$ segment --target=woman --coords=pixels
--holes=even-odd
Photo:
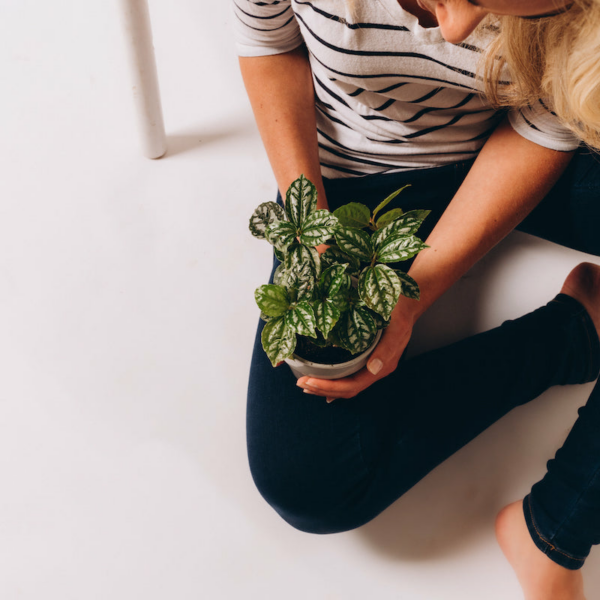
[[[598,270],[588,264],[572,272],[559,297],[534,313],[452,347],[399,363],[416,319],[465,272],[514,227],[599,255],[597,230],[600,171],[596,158],[578,144],[587,133],[573,102],[552,104],[542,92],[554,88],[543,78],[521,78],[513,57],[504,50],[509,70],[491,53],[486,72],[494,74],[494,82],[478,75],[485,49],[513,47],[503,36],[516,17],[534,25],[538,34],[528,48],[535,59],[550,39],[544,24],[560,18],[564,26],[584,10],[597,12],[598,1],[510,0],[376,0],[346,5],[339,0],[264,3],[236,0],[235,11],[241,68],[255,116],[281,192],[302,172],[318,186],[320,208],[332,209],[353,199],[373,205],[406,182],[413,186],[402,194],[402,208],[432,209],[424,235],[430,248],[420,254],[408,271],[422,288],[419,303],[402,297],[367,369],[334,383],[302,377],[297,383],[306,393],[340,400],[329,407],[319,398],[304,397],[287,370],[269,368],[259,343],[253,355],[248,400],[248,449],[253,476],[262,494],[287,521],[302,530],[326,533],[356,527],[374,517],[443,460],[516,405],[532,399],[551,385],[589,381],[597,377],[598,339],[593,306],[598,294]],[[599,537],[586,512],[586,534],[574,525],[567,531],[575,540],[564,541],[554,524],[574,518],[569,498],[553,506],[565,461],[557,461],[547,484],[537,486],[523,504],[507,507],[499,521],[499,538],[513,541],[529,535],[530,559],[545,559],[535,570],[545,584],[559,578],[578,599],[579,567]],[[567,466],[586,463],[588,471],[580,474],[579,494],[585,498],[600,452],[593,436],[580,434],[565,452]],[[531,573],[529,560],[511,560],[510,543],[503,547],[531,599],[543,592],[522,573]],[[421,407],[408,406],[397,399],[400,382],[420,398]],[[586,438],[592,460],[582,462],[576,452]],[[425,384],[417,374],[432,371],[444,376]],[[501,111],[484,96],[485,88],[495,101],[516,106]],[[600,426],[600,419],[589,417],[578,431]],[[502,16],[501,37],[490,14]],[[586,415],[595,415],[592,396]],[[482,381],[495,382],[492,394]],[[476,401],[485,390],[486,406]]]

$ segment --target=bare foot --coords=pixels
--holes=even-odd
[[[585,262],[579,264],[570,272],[565,281],[560,293],[566,294],[574,298],[583,304],[593,321],[600,337],[600,266],[590,263]]]
[[[525,600],[585,600],[582,575],[580,570],[569,570],[559,565],[538,549],[532,540],[523,515],[523,501],[519,500],[503,508],[496,518],[496,537],[503,552],[516,574],[524,593]]]

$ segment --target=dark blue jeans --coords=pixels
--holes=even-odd
[[[442,462],[515,407],[530,401],[552,386],[586,383],[595,380],[600,369],[600,343],[594,325],[584,307],[571,297],[560,294],[536,311],[454,344],[400,362],[396,371],[355,397],[328,404],[323,398],[304,394],[286,364],[273,369],[260,344],[263,323],[259,321],[250,371],[247,410],[247,442],[249,463],[253,479],[262,496],[285,521],[301,531],[320,534],[341,532],[359,527],[374,518]],[[562,448],[548,464],[548,471],[542,481],[536,483],[524,503],[525,518],[535,544],[554,561],[570,569],[580,568],[594,544],[600,543],[600,389],[597,385]],[[519,228],[574,248],[600,254],[599,226],[600,170],[597,158],[580,153],[553,191]],[[418,232],[425,239],[466,175],[470,162],[425,171],[325,181],[330,210],[353,200],[375,207],[386,195],[408,182],[413,185],[396,199],[404,209],[432,209],[427,230]]]

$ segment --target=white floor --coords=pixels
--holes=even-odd
[[[251,238],[246,223],[257,203],[274,199],[275,187],[239,76],[227,1],[150,2],[169,144],[168,155],[156,162],[140,154],[116,2],[6,0],[0,6],[2,94],[0,98],[0,363],[0,598],[7,600],[307,599],[505,600],[521,598],[518,585],[493,538],[494,515],[504,504],[523,496],[545,471],[545,464],[563,441],[593,386],[556,389],[509,415],[436,470],[372,523],[357,531],[331,536],[313,536],[291,529],[266,505],[254,487],[247,467],[245,445],[245,395],[250,351],[258,315],[252,292],[270,273],[270,247]],[[414,336],[423,349],[501,324],[550,300],[573,265],[588,257],[521,234],[512,234],[469,274],[426,317]],[[600,550],[584,566],[589,600],[600,597]]]

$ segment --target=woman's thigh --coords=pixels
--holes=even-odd
[[[597,375],[600,349],[593,325],[582,305],[563,295],[534,312],[462,341],[401,362],[395,372],[350,399],[339,399],[328,405],[322,397],[304,394],[287,365],[272,368],[260,344],[261,323],[258,328],[251,366],[247,411],[247,440],[250,469],[258,490],[281,517],[297,529],[314,533],[331,533],[354,529],[373,519],[439,464],[515,407],[533,399],[551,386],[592,381]]]

